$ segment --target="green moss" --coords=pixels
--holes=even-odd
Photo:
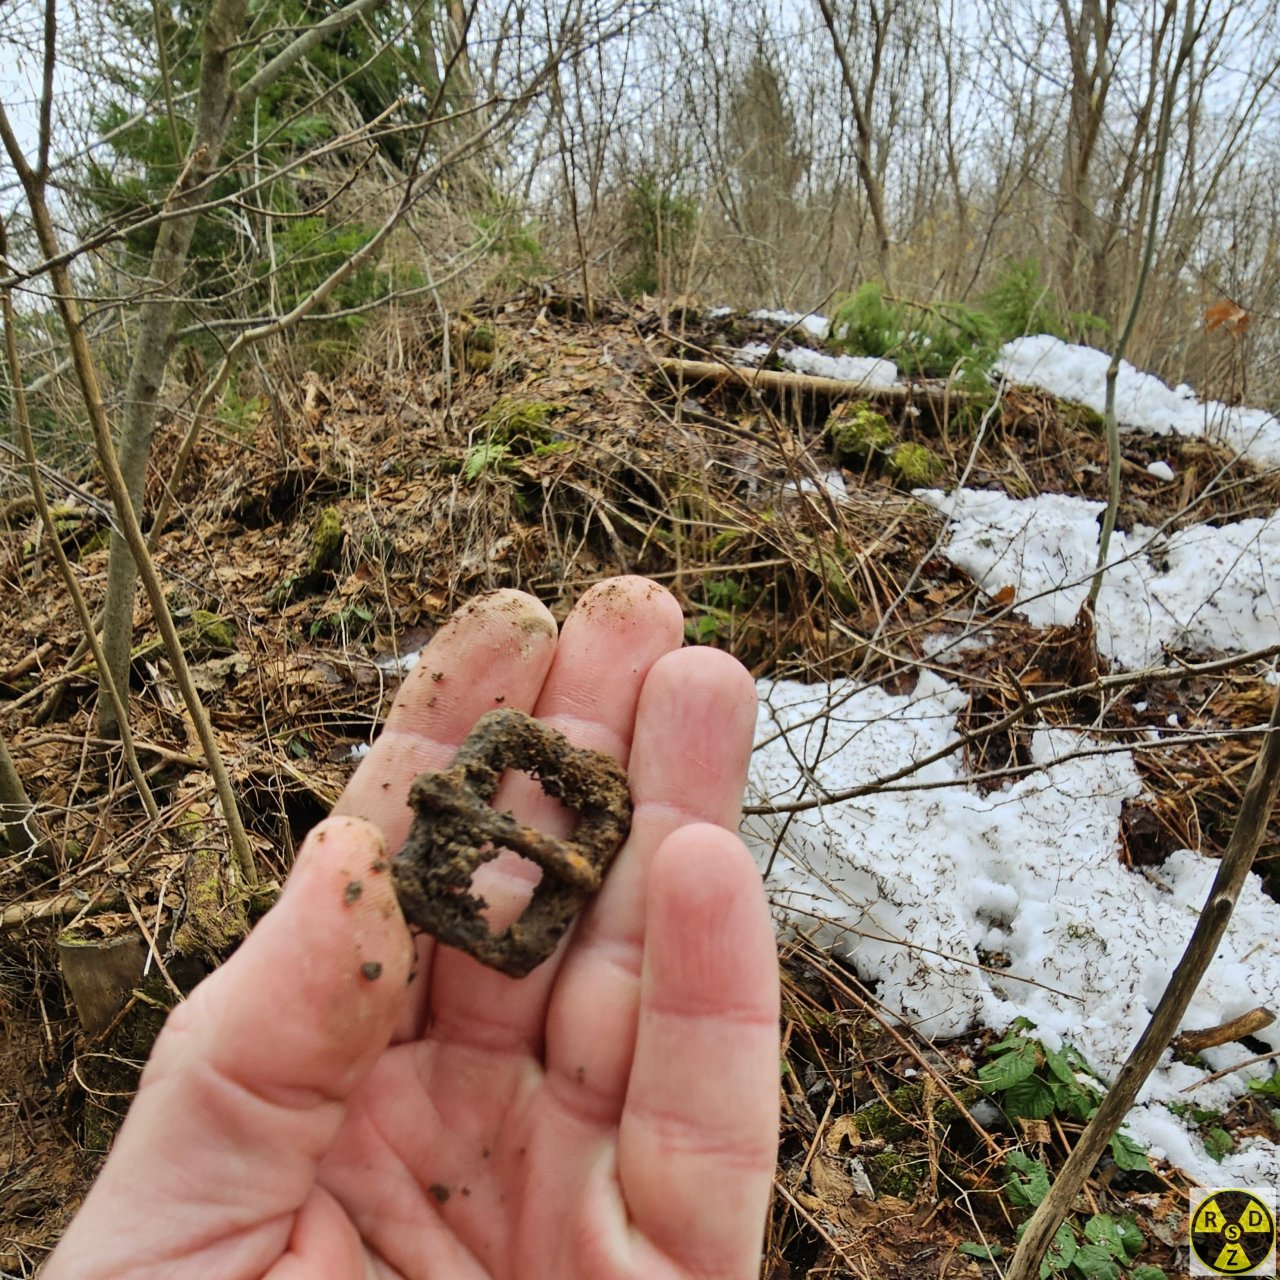
[[[859,1108],[855,1115],[855,1121],[859,1133],[864,1139],[877,1138],[890,1142],[899,1142],[920,1134],[921,1122],[922,1087],[916,1083],[898,1088],[890,1096],[888,1102],[875,1102]]]
[[[173,936],[174,949],[185,955],[198,957],[216,965],[248,934],[249,928],[243,903],[227,892],[224,882],[219,854],[202,842],[194,847],[186,862],[184,880],[185,905],[181,924]],[[197,828],[190,828],[187,834],[203,832],[202,824]]]
[[[552,417],[563,411],[563,406],[556,403],[533,398],[525,399],[505,395],[496,400],[480,421],[480,427],[491,443],[511,444],[521,439],[533,445],[549,443],[552,437],[548,424]]]
[[[1085,432],[1100,437],[1105,434],[1105,420],[1104,416],[1085,404],[1067,400],[1057,399],[1056,406],[1065,425],[1074,430]]]
[[[946,464],[924,445],[911,442],[903,442],[894,449],[888,460],[888,470],[898,483],[908,488],[926,487],[936,482],[946,472]]]
[[[333,507],[325,507],[322,512],[312,536],[307,569],[309,575],[317,575],[335,567],[345,536],[338,510]]]
[[[848,572],[839,556],[831,551],[823,549],[811,556],[808,566],[811,572],[821,580],[833,599],[841,609],[850,612],[856,611],[860,603],[856,593],[852,589]]]
[[[197,609],[193,612],[191,624],[183,634],[185,650],[194,656],[202,656],[209,653],[227,653],[235,650],[237,629],[234,620],[221,617],[207,610]]]
[[[879,1138],[889,1142],[901,1142],[920,1135],[928,1125],[945,1126],[958,1117],[959,1113],[954,1103],[944,1094],[939,1093],[934,1096],[931,1121],[925,1114],[923,1086],[917,1082],[901,1086],[890,1094],[887,1102],[874,1102],[859,1108],[855,1114],[855,1120],[859,1133],[864,1139]],[[978,1087],[968,1086],[956,1094],[963,1105],[975,1100],[982,1094]]]
[[[835,452],[840,456],[859,462],[865,462],[876,454],[888,453],[894,446],[895,433],[885,417],[866,402],[858,401],[840,404],[834,408],[826,423],[826,429],[830,434]]]
[[[902,1154],[891,1151],[885,1151],[874,1155],[862,1157],[863,1166],[877,1198],[890,1196],[909,1201],[914,1200],[919,1181],[919,1176],[912,1161]]]
[[[109,544],[111,533],[109,528],[105,527],[96,531],[77,551],[74,558],[80,562],[99,551],[104,550]]]

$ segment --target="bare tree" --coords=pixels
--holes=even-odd
[[[854,118],[856,133],[855,153],[858,175],[869,206],[876,240],[875,253],[880,276],[886,288],[892,288],[891,236],[882,180],[876,160],[873,110],[884,61],[885,47],[895,10],[891,0],[882,8],[874,0],[868,5],[871,40],[862,42],[867,49],[868,66],[861,86],[849,56],[847,39],[840,33],[831,0],[816,0],[827,27]]]

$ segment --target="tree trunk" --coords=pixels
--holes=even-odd
[[[155,422],[157,401],[170,351],[174,317],[180,301],[180,287],[198,217],[197,206],[208,197],[207,181],[216,171],[226,135],[239,107],[266,89],[329,34],[382,4],[384,0],[356,0],[307,29],[237,91],[232,81],[232,54],[241,42],[248,0],[214,0],[205,26],[194,133],[181,174],[167,200],[149,271],[149,295],[141,303],[137,342],[127,382],[118,449],[119,462],[133,508],[141,524],[146,472]],[[137,570],[127,544],[117,528],[111,540],[103,631],[109,668],[122,695],[127,691]],[[99,735],[105,738],[118,736],[114,713],[107,699],[99,699]]]
[[[35,849],[44,850],[44,839],[35,826],[35,809],[26,792],[5,740],[0,736],[0,837],[3,841],[4,851],[12,855],[19,855]]]
[[[1071,63],[1070,101],[1060,187],[1066,225],[1059,275],[1059,288],[1068,310],[1090,310],[1101,301],[1092,296],[1089,278],[1099,236],[1092,184],[1092,168],[1112,79],[1110,39],[1114,23],[1114,7],[1108,3],[1105,13],[1099,0],[1087,0],[1073,22],[1073,6],[1066,0],[1058,0]]]
[[[816,0],[831,37],[834,51],[841,69],[842,78],[851,100],[856,132],[855,163],[871,214],[876,240],[876,255],[879,272],[886,290],[892,290],[890,250],[891,242],[884,202],[884,192],[874,164],[874,138],[869,106],[860,95],[844,43],[837,32],[834,13],[829,0]],[[869,101],[874,93],[874,83],[878,77],[883,46],[883,26],[877,32],[871,81],[867,94]]]
[[[119,460],[131,503],[142,524],[147,462],[155,426],[156,406],[167,362],[178,293],[198,215],[193,212],[170,218],[161,224],[150,264],[149,283],[154,295],[142,303],[135,351],[127,382],[119,441]],[[204,32],[195,133],[181,174],[165,205],[168,213],[180,213],[204,196],[203,185],[214,172],[237,101],[231,78],[231,53],[243,30],[248,0],[214,0]],[[123,535],[116,529],[111,538],[103,631],[104,648],[111,673],[123,697],[128,691],[136,578],[134,561]],[[99,736],[116,737],[119,731],[110,701],[100,697],[98,712]]]

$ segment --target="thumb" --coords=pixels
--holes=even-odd
[[[386,1047],[403,1002],[413,951],[392,890],[387,849],[376,827],[342,816],[320,824],[306,840],[281,898],[230,960],[201,984],[171,1015],[159,1037],[111,1156],[45,1275],[126,1275],[202,1254],[236,1274],[257,1274],[284,1251],[296,1213],[312,1189],[317,1165],[335,1140],[348,1098]]]

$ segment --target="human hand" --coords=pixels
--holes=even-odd
[[[714,649],[681,649],[681,611],[665,591],[634,577],[604,583],[584,595],[557,639],[551,615],[531,597],[503,591],[470,602],[438,633],[402,687],[381,734],[331,816],[305,842],[281,899],[234,955],[169,1016],[105,1168],[42,1274],[44,1280],[400,1277],[439,1280],[672,1280],[692,1276],[741,1280],[756,1275],[777,1139],[777,973],[772,931],[757,870],[735,834],[754,720],[754,689],[744,669]],[[635,807],[631,832],[605,883],[554,956],[519,982],[405,929],[386,867],[411,825],[406,791],[418,772],[445,767],[477,716],[499,705],[531,710],[579,744],[608,752],[627,765]],[[503,857],[477,872],[499,928],[514,918],[530,891],[529,865]],[[567,815],[526,776],[508,777],[494,803],[547,831],[565,830]]]

